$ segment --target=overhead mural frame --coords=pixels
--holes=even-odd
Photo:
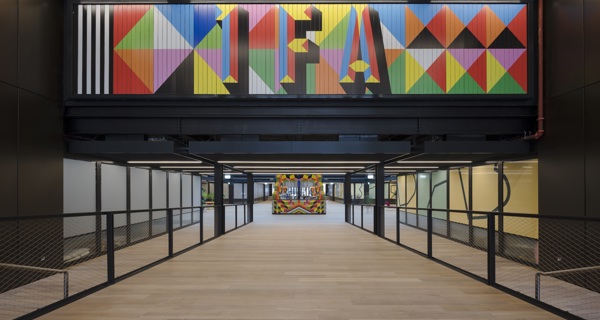
[[[143,97],[177,97],[200,98],[241,97],[256,98],[272,97],[283,98],[339,97],[420,99],[460,97],[464,99],[530,99],[535,96],[534,35],[534,6],[532,1],[504,3],[327,3],[153,4],[73,3],[70,59],[66,73],[72,86],[65,96],[77,98],[111,96],[136,99]]]

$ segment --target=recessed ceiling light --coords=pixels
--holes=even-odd
[[[135,164],[199,164],[203,162],[201,161],[197,160],[199,161],[129,161],[126,163]]]
[[[376,164],[380,161],[284,161],[286,160],[280,161],[233,161],[223,160],[218,163],[231,164]]]
[[[421,164],[419,163],[432,164],[468,164],[473,162],[471,161],[458,161],[460,160],[452,161],[403,161],[401,160],[396,162],[402,164],[404,163],[409,164]]]

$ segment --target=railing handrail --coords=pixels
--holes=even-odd
[[[23,265],[10,264],[4,263],[0,263],[0,267],[29,270],[36,271],[50,272],[59,273],[63,274],[63,297],[66,298],[69,296],[69,274],[67,270],[55,269],[50,268],[38,267]]]
[[[539,270],[535,275],[535,299],[539,301],[541,294],[541,276],[547,276],[563,274],[571,273],[582,272],[593,270],[600,270],[600,266],[595,266],[591,267],[586,267],[569,269],[552,271],[544,272]]]

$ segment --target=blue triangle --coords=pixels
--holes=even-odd
[[[373,4],[369,6],[374,8],[379,14],[380,21],[391,33],[405,48],[406,42],[405,38],[406,34],[405,21],[405,5],[399,4]]]
[[[408,6],[424,25],[427,25],[436,14],[443,8],[443,4],[409,4]]]
[[[214,27],[217,24],[216,19],[218,13],[217,12],[217,6],[213,4],[198,4],[194,6],[193,16],[194,18],[193,47],[195,48],[206,36]]]
[[[514,18],[526,5],[522,4],[492,4],[488,6],[498,17],[504,24],[506,27]]]
[[[448,8],[458,17],[465,26],[469,24],[474,17],[480,12],[483,7],[483,4],[447,4]]]
[[[194,39],[194,31],[192,25],[194,21],[193,10],[193,6],[185,4],[170,4],[166,5],[157,5],[155,6],[167,19],[175,28],[190,45],[193,45]]]

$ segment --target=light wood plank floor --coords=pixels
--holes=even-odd
[[[525,302],[483,284],[343,222],[343,206],[328,201],[328,214],[317,216],[272,216],[269,203],[255,205],[255,222],[160,265],[46,315],[45,319],[348,319],[553,319],[557,317]]]

